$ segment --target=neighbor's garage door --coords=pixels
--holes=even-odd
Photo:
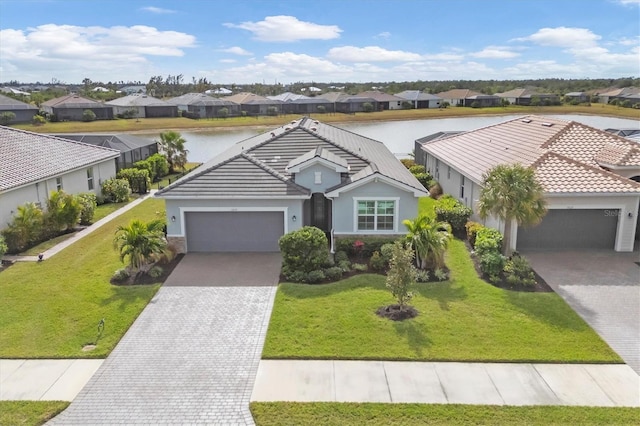
[[[185,216],[187,245],[187,252],[262,252],[279,251],[278,240],[284,233],[284,212],[187,212]]]
[[[619,211],[615,209],[606,210],[602,209],[550,209],[540,224],[534,227],[527,228],[519,227],[517,238],[517,250],[534,249],[549,249],[553,248],[568,249],[614,249]]]

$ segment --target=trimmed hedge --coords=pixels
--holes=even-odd
[[[396,236],[355,236],[353,237],[338,237],[335,241],[335,248],[336,252],[343,251],[347,253],[350,257],[361,256],[364,258],[369,259],[376,251],[381,252],[381,247],[386,244],[393,243],[399,239],[404,239]],[[356,241],[363,243],[361,246],[358,244],[360,248],[356,248]]]
[[[472,213],[472,210],[464,205],[459,201],[449,195],[445,195],[438,199],[435,206],[436,220],[449,223],[451,226],[454,235],[462,238],[466,233],[465,226]]]

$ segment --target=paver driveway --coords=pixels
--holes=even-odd
[[[572,251],[528,252],[522,253],[529,259],[532,266],[552,287],[623,359],[633,369],[640,374],[640,268],[637,264],[640,255],[637,251],[632,253],[620,253],[608,250],[597,251]]]
[[[281,258],[279,254],[228,254],[187,255],[142,313],[98,371],[65,412],[49,423],[57,425],[171,424],[206,424],[237,425],[254,424],[248,407],[273,303]],[[243,271],[242,279],[235,281],[233,270]],[[224,264],[224,271],[216,274],[216,265]],[[260,277],[261,286],[256,285],[255,277]]]

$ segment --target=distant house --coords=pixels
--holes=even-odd
[[[483,94],[478,92],[467,89],[453,89],[448,91],[442,92],[436,95],[441,98],[442,102],[446,102],[452,106],[465,106],[465,99],[472,96],[483,95]]]
[[[543,93],[539,93],[530,89],[523,88],[520,88],[501,93],[496,93],[495,95],[503,99],[507,99],[511,105],[521,105],[526,106],[531,105],[533,100],[537,98],[541,104],[556,104],[560,102],[559,96],[555,94]]]
[[[640,94],[640,88],[634,87],[626,87],[624,88],[617,88],[610,90],[608,90],[603,93],[598,94],[599,102],[604,103],[610,103],[612,100],[631,95],[635,95]]]
[[[304,92],[309,91],[307,92],[314,93],[319,93],[323,90],[317,87],[311,86],[307,88],[302,88],[301,91]]]
[[[229,96],[226,99],[240,105],[241,111],[245,111],[248,115],[273,115],[275,110],[275,114],[282,114],[282,102],[278,100],[274,100],[251,93],[244,92]]]
[[[221,95],[225,96],[230,95],[234,92],[233,91],[223,87],[222,88],[206,90],[204,93],[210,95],[214,94],[215,95]]]
[[[500,97],[493,95],[474,95],[468,97],[464,99],[464,106],[467,107],[479,108],[488,107],[492,107],[501,106],[502,101]]]
[[[286,92],[282,94],[274,96],[269,96],[266,98],[282,102],[282,112],[285,114],[299,114],[306,115],[318,113],[325,113],[334,112],[334,104],[321,96],[309,97],[303,95]]]
[[[120,154],[116,164],[117,171],[126,168],[132,167],[133,163],[145,159],[154,154],[158,153],[158,145],[155,141],[140,137],[127,134],[57,134],[51,135],[58,137],[88,144],[118,150]]]
[[[0,87],[0,92],[13,94],[17,95],[30,96],[30,93],[24,90],[19,89],[11,87]]]
[[[366,98],[370,98],[374,99],[377,103],[377,110],[395,110],[402,109],[402,104],[404,101],[404,99],[400,97],[375,90],[358,93],[358,97]]]
[[[624,137],[640,144],[640,128],[632,128],[622,129],[607,128],[605,131],[616,135]],[[640,177],[638,177],[637,181],[640,181]]]
[[[93,87],[92,91],[95,92],[105,93],[110,91],[110,89],[100,86],[98,86],[94,88]]]
[[[577,101],[575,102],[582,103],[587,102],[591,99],[590,98],[589,94],[585,92],[569,92],[564,95],[564,98],[566,102]]]
[[[119,155],[118,151],[61,138],[0,126],[0,228],[4,228],[15,214],[17,207],[28,202],[34,202],[44,207],[51,191],[62,189],[69,193],[92,192],[100,195],[101,182],[116,175],[116,160]]]
[[[399,97],[412,104],[414,109],[433,108],[438,108],[441,106],[442,98],[434,95],[417,90],[408,90],[395,94],[395,96]]]
[[[169,99],[168,102],[177,105],[178,111],[185,111],[196,116],[198,118],[213,118],[220,117],[220,110],[224,108],[227,110],[227,116],[236,116],[240,114],[240,105],[226,99],[217,98],[201,93],[190,93]]]
[[[6,124],[31,122],[34,116],[38,113],[38,108],[34,106],[0,94],[0,114],[7,112],[15,114],[15,118]]]
[[[133,94],[104,103],[113,108],[114,115],[119,116],[124,116],[130,118],[148,118],[171,117],[177,117],[177,106],[145,94]]]
[[[128,95],[138,93],[145,94],[147,93],[147,89],[145,85],[128,85],[130,86],[125,86],[119,89],[117,92],[122,93],[124,93]]]
[[[113,111],[111,107],[102,103],[75,94],[71,94],[44,102],[41,106],[42,110],[51,116],[55,116],[60,121],[82,121],[84,111],[91,110],[95,115],[97,119],[114,119]]]
[[[334,104],[334,111],[349,114],[366,111],[366,104],[371,105],[373,111],[378,111],[378,104],[376,100],[370,97],[363,97],[355,95],[351,95],[340,92],[330,92],[322,95],[323,98]]]

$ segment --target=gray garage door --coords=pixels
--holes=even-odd
[[[192,252],[262,252],[279,251],[278,240],[284,233],[284,212],[187,212],[185,216],[186,226],[187,251]]]
[[[518,227],[517,246],[518,250],[533,249],[550,249],[554,248],[565,249],[614,249],[618,219],[619,210],[613,209],[608,210],[596,209],[569,209],[565,210],[551,209],[539,225],[529,228]]]

